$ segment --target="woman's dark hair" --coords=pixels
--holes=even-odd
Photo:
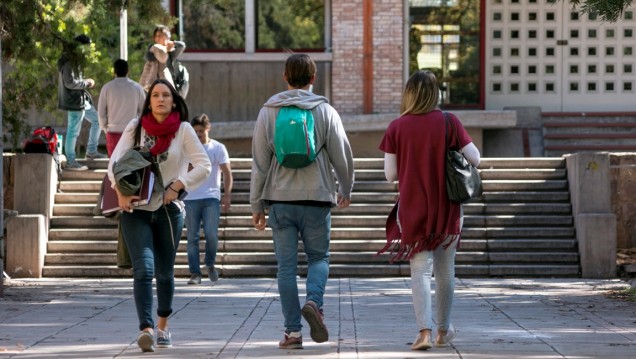
[[[207,115],[203,113],[202,114],[195,116],[190,122],[192,126],[196,126],[197,125],[203,126],[205,128],[210,128],[211,124]]]
[[[151,85],[148,90],[139,122],[134,134],[135,138],[135,141],[137,145],[140,143],[140,139],[142,123],[141,119],[146,115],[151,112],[150,105],[150,101],[152,92],[154,88],[157,84],[163,84],[167,86],[172,94],[174,107],[172,111],[175,112],[175,111],[179,113],[181,122],[187,122],[189,114],[187,106],[183,98],[174,88],[170,82],[164,79],[156,79]]]
[[[148,90],[146,98],[144,102],[144,106],[142,112],[142,117],[147,114],[151,112],[150,105],[150,101],[152,92],[154,88],[157,84],[163,84],[167,86],[171,92],[173,98],[173,102],[174,106],[173,111],[179,112],[181,121],[188,121],[189,114],[187,106],[182,96],[178,93],[170,82],[164,79],[156,79],[151,85]]]

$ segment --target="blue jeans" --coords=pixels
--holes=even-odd
[[[153,302],[152,285],[153,277],[156,277],[156,285],[158,306],[157,313],[159,317],[168,317],[172,312],[172,304],[174,292],[174,263],[183,227],[183,213],[176,204],[172,203],[160,207],[155,211],[135,210],[131,213],[121,212],[120,222],[125,242],[127,246],[132,263],[133,271],[133,290],[136,308],[139,321],[139,329],[154,328],[152,313]]]
[[[218,230],[220,218],[220,200],[212,197],[207,199],[185,200],[186,212],[185,220],[187,231],[187,251],[189,268],[190,274],[201,274],[200,266],[199,235],[202,222],[206,242],[205,247],[205,257],[204,262],[207,267],[214,267],[218,244]]]
[[[301,320],[301,308],[298,293],[297,277],[298,259],[298,245],[299,235],[302,240],[308,264],[306,283],[306,299],[315,302],[320,309],[323,305],[323,298],[329,271],[329,253],[331,218],[331,207],[318,207],[284,204],[274,204],[269,207],[268,224],[272,229],[274,246],[278,265],[278,287],[286,331],[300,331],[302,327]]]
[[[98,119],[98,115],[94,107],[87,103],[85,110],[75,111],[68,111],[67,117],[68,121],[67,128],[67,132],[65,136],[64,151],[66,155],[68,164],[76,160],[76,154],[75,149],[77,138],[79,135],[81,129],[82,119],[85,118],[91,123],[87,147],[87,153],[93,153],[97,152],[98,140],[99,140],[100,130]]]

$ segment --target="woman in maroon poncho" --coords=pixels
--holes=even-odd
[[[431,275],[434,269],[436,281],[436,313],[437,335],[435,341],[435,346],[445,346],[454,338],[455,330],[450,321],[454,292],[454,261],[463,222],[461,205],[448,199],[445,183],[445,169],[446,135],[448,139],[448,147],[460,148],[466,158],[475,166],[479,165],[480,155],[460,121],[452,113],[445,114],[437,108],[439,97],[438,85],[433,72],[419,71],[411,76],[406,85],[401,105],[401,116],[390,124],[379,147],[385,154],[384,170],[387,180],[391,182],[399,180],[399,199],[389,216],[386,226],[387,245],[378,252],[391,252],[391,261],[410,260],[413,302],[419,333],[412,346],[413,350],[425,350],[432,347]],[[446,130],[446,117],[450,123]]]

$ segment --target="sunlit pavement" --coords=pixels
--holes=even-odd
[[[410,280],[406,278],[333,278],[329,280],[325,300],[325,321],[329,331],[329,342],[317,344],[310,339],[308,326],[303,321],[304,350],[280,350],[277,346],[284,328],[275,278],[222,278],[214,284],[188,286],[185,278],[178,278],[176,285],[173,316],[170,320],[173,347],[142,355],[136,344],[137,322],[130,280],[14,279],[5,284],[5,298],[0,301],[0,358],[326,358],[554,358],[636,358],[636,303],[612,298],[608,294],[613,290],[627,287],[626,282],[577,279],[457,279],[455,303],[452,320],[459,333],[450,347],[413,352],[409,347],[417,334],[410,293]],[[304,290],[302,279],[299,287]]]

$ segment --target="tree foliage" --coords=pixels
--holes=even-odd
[[[615,22],[622,17],[625,9],[630,6],[633,0],[568,0],[573,7],[577,7],[584,13],[595,13],[599,15],[600,20],[610,22]]]
[[[128,57],[131,78],[137,79],[143,67],[143,52],[152,40],[152,31],[156,23],[172,25],[174,21],[162,6],[160,0],[145,1],[99,0],[23,0],[19,1],[0,1],[0,38],[2,42],[3,86],[3,137],[12,143],[14,149],[18,148],[21,140],[31,129],[24,120],[32,111],[43,118],[45,123],[61,126],[66,123],[66,113],[57,109],[57,62],[64,48],[72,48],[74,36],[84,33],[93,39],[82,65],[84,77],[96,79],[96,87],[90,90],[93,97],[98,97],[101,87],[113,78],[112,62],[119,57],[119,22],[122,6],[128,9]]]

